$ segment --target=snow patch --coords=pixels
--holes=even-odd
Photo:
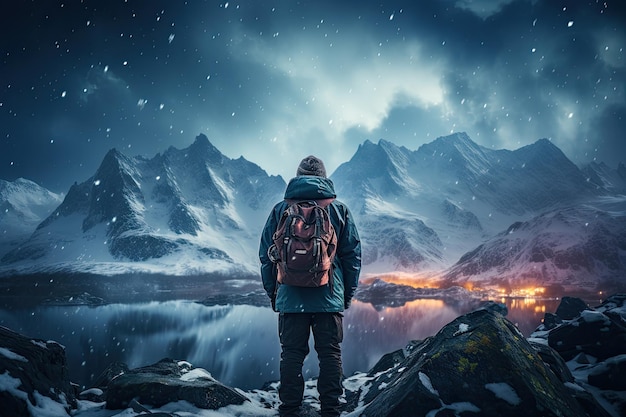
[[[48,397],[41,394],[34,390],[33,396],[35,400],[35,404],[33,404],[29,401],[27,401],[28,408],[31,416],[44,417],[55,417],[68,415],[67,404],[59,403]],[[64,399],[63,395],[61,399]]]
[[[196,368],[182,375],[180,379],[184,381],[205,380],[215,381],[215,380],[209,372],[205,370],[200,368]]]
[[[477,413],[481,411],[477,406],[469,402],[457,402],[459,403],[445,404],[442,403],[443,406],[441,408],[429,411],[426,415],[426,417],[437,417],[438,413],[444,410],[451,410],[454,412],[454,416],[464,412],[472,412]]]
[[[4,371],[6,372],[0,375],[0,391],[5,391],[9,392],[13,396],[22,399],[26,401],[28,398],[27,393],[18,389],[21,384],[21,380],[10,375],[9,371]]]
[[[429,391],[430,392],[436,396],[440,396],[437,390],[433,388],[432,382],[429,377],[425,374],[421,372],[418,374],[420,381]]]
[[[496,397],[505,401],[511,405],[516,406],[520,404],[521,400],[514,389],[510,385],[506,383],[490,383],[485,385],[486,389],[494,393]]]
[[[11,360],[15,360],[23,362],[28,362],[28,359],[18,354],[17,354],[9,349],[2,347],[0,347],[0,355],[2,355]]]
[[[465,333],[469,331],[469,325],[464,323],[460,323],[458,329],[453,335],[454,336]]]
[[[80,395],[87,395],[91,394],[96,396],[100,396],[104,394],[103,390],[98,388],[89,388],[89,389],[81,391]]]
[[[42,348],[47,349],[47,347],[46,343],[39,341],[35,340],[31,340],[31,343],[37,346]]]
[[[600,312],[596,311],[589,310],[585,310],[580,313],[581,320],[588,323],[597,322],[601,322],[606,325],[610,325],[610,320],[607,316]]]

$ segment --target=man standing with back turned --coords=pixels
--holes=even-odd
[[[308,341],[311,329],[319,361],[319,375],[317,387],[321,406],[321,417],[339,416],[341,411],[339,399],[343,393],[342,378],[341,343],[343,339],[343,311],[348,308],[357,287],[361,266],[361,246],[356,226],[347,206],[336,200],[333,182],[327,178],[323,162],[314,156],[307,156],[299,165],[296,176],[290,180],[284,195],[285,200],[276,204],[269,216],[261,237],[259,253],[263,286],[271,300],[273,309],[279,313],[279,334],[281,349],[279,397],[281,401],[279,412],[281,417],[298,416],[303,399],[304,383],[302,372],[303,362],[309,351]],[[270,249],[274,243],[273,238],[284,212],[290,204],[298,201],[326,201],[321,206],[327,211],[337,239],[336,246],[328,283],[320,286],[297,286],[279,282],[277,263]]]

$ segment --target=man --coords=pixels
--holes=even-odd
[[[282,214],[288,205],[285,201],[277,203],[270,214],[262,234],[259,253],[263,286],[271,300],[273,309],[279,313],[279,334],[281,349],[279,397],[281,401],[279,412],[281,417],[298,416],[303,397],[304,385],[302,370],[304,360],[309,352],[308,342],[311,329],[320,367],[317,387],[321,406],[321,417],[339,416],[341,411],[339,399],[343,393],[342,380],[341,343],[343,339],[343,311],[349,307],[358,283],[361,266],[361,246],[356,226],[349,210],[345,204],[335,200],[326,207],[337,236],[337,246],[332,271],[333,276],[328,284],[320,287],[303,287],[280,284],[277,280],[277,270],[267,251],[273,243],[272,238]],[[318,200],[336,197],[332,181],[327,178],[323,161],[313,156],[308,156],[302,160],[293,179],[289,182],[284,196],[285,200]]]

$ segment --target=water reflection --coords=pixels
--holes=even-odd
[[[529,336],[541,323],[546,312],[554,313],[560,303],[560,299],[545,299],[523,298],[504,298],[497,301],[506,304],[508,311],[507,318],[519,328],[525,336]]]
[[[132,368],[150,364],[166,357],[187,360],[197,367],[206,368],[215,378],[228,385],[248,389],[260,388],[265,382],[277,380],[280,351],[277,332],[277,315],[268,308],[245,305],[227,306],[209,306],[187,301],[167,301],[129,304],[113,304],[94,307],[80,306],[39,306],[29,309],[0,309],[0,324],[30,337],[57,341],[66,347],[71,381],[87,387],[113,361],[125,362]],[[409,340],[423,339],[436,333],[445,325],[459,316],[477,307],[471,303],[448,304],[441,300],[423,299],[408,303],[401,307],[376,310],[372,305],[355,301],[344,317],[345,334],[343,346],[344,372],[349,375],[355,372],[368,370],[385,354],[405,346]],[[526,336],[540,323],[545,311],[555,311],[559,300],[540,300],[504,299],[509,311],[508,318],[519,326]],[[319,373],[316,357],[311,343],[311,352],[304,365],[305,378],[314,377]]]

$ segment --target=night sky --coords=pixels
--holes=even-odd
[[[109,148],[115,148],[130,156],[153,156],[171,146],[181,149],[190,145],[198,134],[204,133],[219,150],[232,159],[241,156],[288,180],[302,157],[312,153],[325,160],[329,174],[341,163],[349,160],[362,142],[383,138],[412,150],[441,136],[465,130],[476,143],[495,149],[514,149],[548,137],[577,164],[600,160],[615,168],[626,159],[626,6],[624,1],[435,0],[371,1],[209,1],[117,0],[87,1],[17,0],[4,4],[1,19],[0,116],[0,179],[28,178],[56,192],[65,192],[74,181],[81,182],[92,176]]]

